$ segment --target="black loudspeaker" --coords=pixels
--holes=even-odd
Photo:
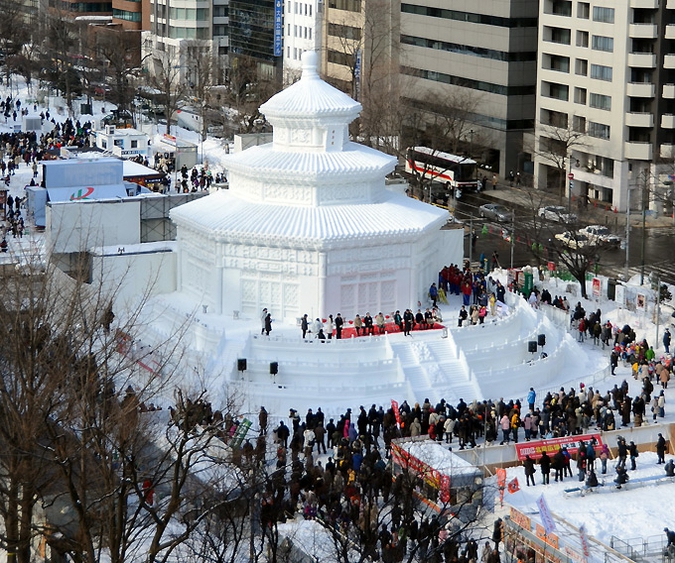
[[[542,347],[546,345],[546,335],[544,334],[539,334],[537,338],[537,342],[538,346]]]
[[[270,365],[270,374],[272,375],[276,375],[278,372],[278,362],[271,362]]]
[[[245,358],[241,358],[237,360],[237,367],[238,371],[242,372],[247,370],[247,361]]]
[[[531,353],[536,353],[537,351],[537,342],[535,341],[528,341],[528,352]]]

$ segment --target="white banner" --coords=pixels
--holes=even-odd
[[[555,531],[556,527],[555,522],[546,502],[543,494],[536,500],[542,522],[547,535]]]
[[[587,560],[589,555],[589,545],[586,530],[583,524],[579,529],[581,543],[583,555],[585,560]]]

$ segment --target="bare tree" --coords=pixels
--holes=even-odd
[[[237,133],[251,133],[258,132],[265,126],[258,108],[261,104],[279,91],[280,85],[271,77],[260,76],[254,59],[244,56],[236,56],[232,62],[224,98],[225,105],[238,113]],[[227,116],[224,117],[227,122]]]
[[[139,73],[140,62],[138,56],[140,50],[139,35],[134,32],[128,32],[117,29],[100,28],[96,30],[96,39],[97,55],[106,76],[112,79],[111,84],[112,88],[111,101],[116,104],[118,110],[129,110],[134,96],[134,79]]]
[[[182,79],[181,70],[180,65],[175,65],[167,53],[158,51],[154,53],[149,62],[151,69],[147,78],[149,86],[159,91],[157,99],[160,105],[163,109],[166,120],[166,133],[170,134],[171,130],[171,126],[175,113],[179,108],[189,91],[189,84]]]
[[[12,74],[19,71],[23,62],[21,57],[21,53],[23,46],[30,42],[30,30],[24,14],[23,4],[18,0],[0,0],[0,13],[2,16],[0,19],[0,52],[3,56],[4,60],[5,74],[5,83],[11,87],[12,81]]]
[[[586,132],[570,125],[566,118],[551,117],[547,123],[540,123],[537,128],[538,134],[535,140],[536,145],[533,152],[541,158],[544,164],[556,170],[560,197],[561,201],[564,196],[567,171],[572,157],[572,151],[583,149],[586,145]]]
[[[79,75],[72,62],[73,49],[76,44],[76,27],[64,12],[52,11],[46,17],[45,25],[47,50],[43,54],[43,68],[49,69],[47,75],[52,84],[63,93],[67,103],[68,111],[72,116],[73,102],[74,98],[81,93],[81,84]]]

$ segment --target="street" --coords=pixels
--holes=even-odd
[[[472,226],[478,236],[474,249],[470,249],[470,237],[465,237],[465,255],[476,262],[483,253],[488,260],[496,249],[501,265],[506,268],[511,265],[511,243],[503,237],[503,228],[510,232],[511,224],[501,224],[479,217],[479,206],[485,203],[497,202],[515,209],[515,242],[513,252],[513,267],[519,267],[534,263],[534,258],[528,244],[526,232],[533,232],[533,212],[522,205],[514,204],[515,198],[509,198],[510,188],[503,188],[499,190],[464,194],[459,201],[451,200],[450,207],[455,206],[454,215],[465,223],[467,233]],[[669,220],[661,219],[659,223],[645,229],[644,273],[646,278],[653,272],[658,273],[664,283],[675,284],[675,262],[672,255],[675,248],[675,228]],[[599,252],[599,272],[610,277],[624,279],[626,255],[624,246],[620,248],[608,248]],[[632,229],[630,235],[629,261],[629,276],[640,274],[642,259],[642,236],[643,230],[640,224],[640,211],[631,213]],[[625,240],[626,230],[626,214],[608,213],[589,218],[582,212],[580,216],[579,227],[589,224],[604,224],[615,234]],[[549,223],[541,234],[545,257],[548,238],[566,229],[563,224]]]

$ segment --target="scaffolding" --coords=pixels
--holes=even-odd
[[[175,240],[176,236],[176,227],[170,219],[169,214],[170,210],[184,204],[207,195],[207,190],[198,192],[167,194],[160,196],[143,198],[141,202],[140,217],[140,238],[142,243]]]

